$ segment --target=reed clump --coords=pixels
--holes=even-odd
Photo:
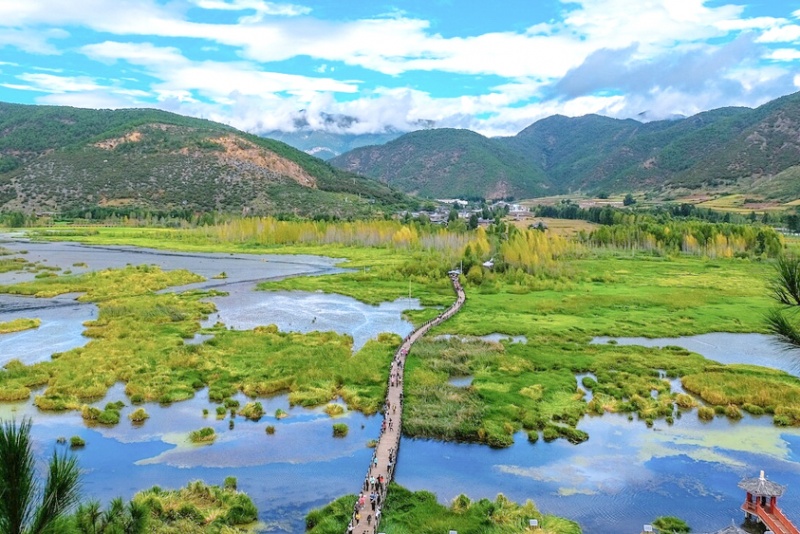
[[[189,436],[189,440],[193,443],[211,443],[215,441],[216,437],[216,433],[214,429],[210,427],[205,427],[200,429],[190,432]]]

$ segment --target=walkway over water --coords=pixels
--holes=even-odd
[[[392,480],[397,458],[397,453],[400,440],[403,402],[403,380],[406,357],[412,345],[433,327],[447,320],[460,310],[466,299],[465,293],[459,281],[459,273],[453,272],[450,277],[457,295],[457,300],[451,307],[431,321],[427,322],[404,339],[397,351],[390,367],[389,381],[384,410],[384,419],[380,436],[360,491],[360,496],[355,504],[352,518],[347,530],[347,534],[377,534],[380,518],[380,511],[385,501],[388,483]]]

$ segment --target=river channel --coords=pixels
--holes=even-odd
[[[742,477],[757,476],[759,469],[789,489],[780,502],[789,517],[800,519],[800,430],[773,427],[770,417],[748,416],[736,423],[722,417],[703,424],[692,411],[670,425],[658,420],[652,428],[623,416],[585,417],[578,425],[592,436],[587,442],[574,446],[562,440],[529,444],[521,433],[509,449],[403,438],[395,479],[409,488],[433,491],[443,503],[464,492],[472,498],[494,498],[499,491],[515,500],[533,499],[542,511],[578,520],[586,534],[635,534],[658,515],[676,515],[688,521],[694,532],[714,531],[742,518],[739,508],[745,495],[735,486]],[[285,395],[261,400],[267,415],[257,423],[236,417],[234,430],[229,429],[229,418],[217,420],[204,389],[195,398],[166,407],[155,404],[144,405],[151,417],[141,426],[132,426],[126,417],[131,407],[124,408],[121,423],[112,428],[87,426],[78,413],[55,414],[38,411],[30,402],[0,404],[0,417],[32,415],[36,449],[41,459],[50,455],[59,436],[81,435],[88,446],[77,453],[83,472],[83,494],[106,502],[117,495],[126,498],[149,486],[176,487],[196,479],[220,484],[226,476],[237,476],[240,488],[253,496],[266,532],[302,533],[307,511],[357,489],[372,451],[364,445],[379,434],[380,419],[349,411],[343,418],[351,430],[345,439],[331,437],[331,419],[323,411],[291,407]],[[384,330],[406,335],[413,327],[402,318],[402,310],[418,307],[418,302],[407,299],[371,307],[340,295],[253,291],[257,281],[297,275],[322,275],[340,271],[333,259],[310,256],[175,253],[122,247],[90,247],[65,243],[43,244],[14,241],[0,245],[11,250],[26,250],[25,259],[75,272],[146,263],[169,269],[186,268],[209,279],[191,287],[214,287],[230,295],[213,298],[219,312],[209,319],[240,329],[273,323],[283,330],[333,330],[353,336],[355,348]],[[37,317],[43,320],[40,329],[0,336],[0,364],[16,356],[26,362],[42,361],[54,353],[85,344],[81,324],[98,312],[93,305],[77,303],[72,295],[39,300],[0,295],[0,323],[15,317]],[[754,362],[752,356],[777,350],[766,336],[714,334],[714,338],[650,340],[646,343],[683,346],[723,363],[754,363],[793,369],[780,354]],[[192,446],[186,443],[186,433],[205,425],[214,426],[220,436],[212,446]],[[2,285],[32,278],[31,273],[0,273]],[[126,399],[120,384],[102,401]],[[278,420],[273,415],[279,407],[290,415]],[[263,428],[275,424],[276,433],[268,437]],[[734,354],[745,345],[748,351],[737,358]],[[228,276],[223,280],[211,279],[222,271]]]

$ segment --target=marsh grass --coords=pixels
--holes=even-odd
[[[516,268],[502,273],[484,273],[474,284],[467,280],[468,302],[460,313],[433,332],[477,336],[497,332],[528,337],[528,344],[429,345],[427,340],[415,345],[407,366],[405,432],[412,435],[481,442],[500,447],[510,445],[517,430],[576,441],[586,438],[573,430],[584,413],[621,412],[650,426],[656,419],[672,420],[695,404],[684,397],[676,398],[659,372],[683,379],[686,389],[709,404],[773,413],[777,424],[800,424],[800,414],[795,413],[799,383],[791,377],[729,369],[677,348],[654,349],[587,344],[593,336],[680,336],[718,331],[741,332],[765,331],[761,316],[771,307],[764,282],[771,266],[756,260],[625,254],[611,250],[573,255],[563,268],[532,274]],[[28,398],[31,387],[48,386],[36,402],[42,409],[70,409],[102,397],[113,382],[124,381],[130,399],[171,402],[191,397],[197,389],[208,385],[210,400],[221,403],[239,390],[252,398],[288,393],[291,404],[319,407],[341,396],[348,408],[374,414],[382,404],[390,355],[399,342],[398,336],[382,336],[351,357],[352,339],[332,333],[291,334],[269,327],[234,332],[218,325],[214,338],[202,345],[184,345],[214,307],[199,300],[208,293],[154,294],[152,289],[194,281],[190,273],[164,273],[153,267],[129,267],[123,270],[57,277],[1,289],[34,294],[92,290],[81,298],[98,302],[100,317],[86,326],[91,342],[50,362],[28,366],[12,361],[0,375],[0,400]],[[407,296],[409,290],[427,306],[450,305],[454,293],[443,272],[452,266],[450,258],[437,252],[377,246],[370,248],[332,244],[294,245],[279,249],[252,238],[225,241],[195,232],[120,229],[85,237],[97,243],[132,244],[184,250],[310,253],[349,258],[347,265],[357,270],[332,276],[292,278],[262,285],[262,289],[300,289],[341,293],[372,304]],[[593,400],[587,404],[577,387],[575,373],[594,372]],[[406,313],[415,323],[429,319],[438,312],[432,307]],[[447,383],[448,378],[474,375],[472,386],[459,389]],[[740,391],[733,382],[744,377],[750,392]]]
[[[183,271],[164,272],[155,267],[143,266],[39,281],[2,288],[19,294],[50,295],[78,291],[87,291],[80,299],[97,301],[100,312],[97,320],[87,322],[85,334],[92,339],[86,346],[62,353],[54,360],[27,366],[15,361],[9,362],[0,376],[0,400],[18,400],[28,398],[32,388],[45,386],[45,392],[36,398],[37,406],[45,410],[80,409],[82,404],[102,398],[114,383],[124,382],[131,401],[157,401],[165,404],[191,398],[197,390],[207,386],[211,401],[223,402],[239,390],[254,398],[289,392],[290,403],[309,407],[323,405],[341,396],[349,408],[370,414],[378,411],[385,393],[387,367],[400,338],[387,334],[370,341],[356,354],[352,355],[352,338],[331,332],[281,333],[273,326],[247,331],[235,331],[217,328],[215,337],[202,345],[186,345],[182,340],[192,337],[200,328],[199,322],[214,310],[213,304],[200,301],[209,293],[194,291],[180,293],[153,293],[156,289],[198,281],[199,277]]]
[[[348,425],[344,423],[333,423],[333,437],[346,437],[349,431]]]
[[[528,344],[426,339],[417,342],[410,353],[406,369],[406,401],[403,430],[407,435],[449,440],[485,443],[497,447],[509,446],[518,430],[527,430],[529,441],[536,442],[540,435],[546,441],[562,438],[574,443],[585,441],[589,436],[575,427],[585,414],[626,413],[650,427],[657,419],[672,423],[681,409],[689,410],[699,403],[692,395],[672,393],[668,378],[683,377],[684,387],[705,402],[719,407],[720,415],[739,420],[743,409],[751,413],[773,413],[778,425],[800,425],[800,384],[799,380],[785,373],[751,366],[722,366],[678,347],[650,348],[631,346],[560,343],[553,339],[533,336]],[[596,378],[583,381],[591,386],[593,400],[585,402],[574,375],[592,372]],[[469,387],[453,387],[447,380],[464,375],[474,376]]]
[[[335,417],[343,415],[346,411],[345,407],[340,404],[336,403],[330,403],[325,406],[324,412],[331,417]]]
[[[144,408],[138,408],[128,415],[128,418],[134,423],[142,424],[145,420],[149,418],[149,415]]]
[[[214,429],[210,427],[205,427],[200,429],[189,432],[189,440],[193,443],[211,443],[215,441],[216,437],[216,433]]]
[[[499,493],[495,500],[483,499],[472,501],[463,494],[455,498],[449,507],[439,504],[434,494],[426,491],[412,492],[392,482],[389,487],[386,502],[382,510],[381,531],[396,534],[437,534],[453,530],[467,534],[514,534],[528,531],[528,519],[538,519],[543,534],[581,534],[578,523],[554,516],[542,514],[531,500],[521,505],[511,501]],[[339,534],[345,531],[352,512],[352,504],[356,499],[356,495],[349,495],[340,498],[322,508],[314,510],[306,516],[306,533],[311,534]]]
[[[259,421],[264,414],[264,410],[262,404],[259,402],[249,402],[239,411],[239,415],[241,415],[247,419],[255,421]]]
[[[37,318],[19,318],[11,321],[0,323],[0,334],[10,333],[28,330],[38,328],[41,324],[41,320]]]
[[[189,534],[218,532],[237,533],[250,531],[247,527],[257,520],[257,510],[251,499],[245,494],[237,491],[235,487],[222,487],[208,485],[200,481],[189,482],[186,487],[175,490],[166,490],[156,487],[137,493],[131,500],[136,503],[146,505],[151,513],[149,531],[155,534],[164,534],[180,532]]]

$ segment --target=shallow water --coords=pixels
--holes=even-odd
[[[727,364],[750,364],[782,370],[796,376],[800,376],[800,350],[794,349],[787,350],[782,345],[778,344],[773,336],[751,333],[710,333],[701,335],[672,338],[656,338],[630,337],[624,338],[596,337],[590,342],[597,344],[613,341],[620,345],[638,345],[648,347],[678,346],[699,354],[708,359]]]
[[[529,444],[524,433],[517,434],[515,446],[500,451],[482,446],[403,438],[396,480],[412,489],[433,490],[444,503],[463,492],[474,498],[494,498],[499,491],[516,500],[533,499],[544,512],[576,519],[587,534],[635,533],[659,515],[677,515],[687,520],[696,532],[714,531],[741,519],[739,480],[764,468],[771,479],[790,487],[780,502],[789,517],[800,518],[800,430],[774,428],[769,417],[746,416],[739,423],[720,418],[702,424],[693,410],[670,426],[660,420],[649,430],[644,423],[613,414],[583,418],[578,427],[590,434],[590,440],[577,446],[562,440]],[[40,458],[48,457],[58,436],[80,435],[88,442],[85,449],[77,452],[82,469],[84,494],[105,501],[119,495],[126,498],[155,484],[173,489],[195,479],[221,484],[225,476],[237,476],[240,488],[252,496],[270,532],[303,532],[303,517],[309,510],[358,489],[372,451],[364,444],[377,436],[381,419],[350,412],[343,419],[351,429],[346,439],[332,438],[332,419],[321,411],[290,407],[285,396],[260,400],[268,414],[257,423],[236,417],[234,430],[228,430],[228,416],[218,422],[204,390],[193,399],[166,407],[155,404],[143,405],[152,417],[137,428],[126,419],[132,407],[124,408],[122,423],[112,428],[87,426],[78,413],[41,413],[29,403],[0,404],[0,417],[33,415],[33,433]],[[79,271],[72,263],[85,261],[91,269],[155,262],[166,268],[186,268],[210,278],[224,270],[229,278],[196,285],[230,291],[230,296],[213,298],[220,311],[207,322],[222,321],[239,329],[275,322],[281,329],[342,331],[360,340],[392,324],[402,336],[400,312],[413,306],[406,299],[376,307],[353,303],[345,297],[315,293],[252,292],[256,279],[337,271],[334,261],[326,258],[205,254],[193,255],[112,247],[96,249],[79,245],[15,243],[2,246],[29,250],[27,260],[46,259],[48,264]],[[636,340],[637,344],[680,345],[723,363],[755,363],[789,370],[785,354],[773,346],[768,336],[713,334],[681,340]],[[73,321],[72,342],[83,344],[78,313],[96,313],[93,306],[75,303],[70,295],[52,306],[45,301],[38,313],[22,310],[31,300],[0,296],[0,322],[5,312],[42,317],[52,309],[56,317],[46,320],[38,331],[43,352],[61,350],[48,345],[68,322],[43,330],[50,321]],[[220,433],[216,444],[193,447],[185,441],[189,431],[210,425]],[[8,337],[0,335],[0,360],[5,360],[7,351],[20,350],[21,342],[2,344]],[[108,400],[128,400],[119,384],[108,394]],[[291,415],[278,421],[273,414],[280,407]],[[277,426],[273,437],[264,432],[268,423]],[[471,376],[452,382],[465,387]],[[204,419],[203,407],[212,412]]]
[[[410,309],[422,309],[417,299],[400,298],[393,302],[385,302],[375,306],[368,305],[350,297],[336,294],[313,293],[297,291],[284,291],[264,292],[237,286],[224,288],[231,295],[208,299],[215,303],[219,313],[212,314],[203,326],[210,326],[218,321],[240,330],[248,330],[264,324],[276,324],[281,331],[294,331],[306,333],[313,331],[335,331],[353,337],[353,352],[359,351],[369,339],[373,339],[383,332],[394,332],[404,337],[413,331],[413,325],[402,318],[402,311]]]
[[[523,335],[519,335],[513,336],[501,333],[493,333],[482,336],[463,336],[452,334],[444,334],[438,335],[433,339],[438,340],[443,340],[456,339],[461,341],[480,340],[498,343],[502,342],[517,343],[527,343],[527,337]]]
[[[777,429],[769,417],[755,418],[749,416],[737,423],[718,418],[709,423],[701,423],[694,412],[689,412],[671,426],[660,420],[649,430],[643,422],[627,421],[627,416],[610,414],[584,418],[577,427],[590,434],[590,440],[576,446],[562,440],[529,444],[524,433],[517,434],[512,448],[497,450],[478,445],[445,443],[431,440],[402,439],[396,476],[397,482],[411,489],[432,491],[446,504],[461,492],[473,498],[493,498],[500,492],[517,501],[533,500],[542,511],[577,520],[586,534],[636,533],[660,515],[676,515],[687,521],[695,532],[715,531],[743,518],[740,507],[745,495],[736,485],[742,478],[758,476],[758,470],[765,469],[769,478],[790,487],[779,502],[790,518],[800,517],[800,430]]]
[[[247,492],[258,506],[260,519],[268,525],[267,532],[303,532],[305,513],[342,495],[356,491],[372,452],[365,444],[379,433],[380,418],[354,412],[332,419],[320,409],[311,410],[290,406],[286,395],[260,400],[267,414],[257,423],[236,415],[234,430],[229,430],[230,413],[218,420],[215,414],[216,405],[208,401],[207,390],[202,390],[193,399],[168,406],[151,403],[141,405],[151,417],[141,425],[133,425],[126,416],[137,407],[128,406],[123,409],[121,423],[112,427],[87,425],[76,411],[60,414],[40,412],[29,403],[0,404],[0,418],[32,416],[35,422],[32,432],[40,458],[47,458],[53,449],[64,450],[67,446],[55,444],[57,438],[78,435],[85,439],[87,446],[76,451],[82,471],[82,490],[84,495],[106,502],[117,496],[127,499],[138,491],[157,485],[166,488],[175,488],[197,479],[220,485],[226,476],[237,476],[239,489]],[[205,426],[214,427],[218,435],[216,442],[210,445],[194,445],[188,442],[188,432]],[[128,401],[122,386],[118,384],[97,407],[114,400]],[[344,422],[350,427],[346,438],[333,438],[332,422]],[[282,420],[274,417],[278,407],[290,415]],[[275,435],[267,435],[265,429],[268,424],[276,427]],[[237,398],[243,406],[249,399],[240,394]],[[211,413],[205,417],[201,414],[204,407]]]
[[[48,360],[53,353],[66,351],[83,345],[89,341],[83,334],[83,322],[97,318],[97,307],[93,304],[76,302],[73,296],[63,296],[45,299],[18,296],[0,295],[0,323],[20,318],[39,318],[42,324],[36,329],[4,334],[0,334],[0,365],[12,359],[17,359],[27,364]]]
[[[332,330],[353,337],[353,350],[357,351],[370,339],[382,332],[392,332],[404,337],[413,330],[413,325],[401,317],[405,309],[421,309],[418,299],[399,299],[394,302],[371,306],[342,295],[326,295],[318,293],[254,291],[259,281],[280,279],[289,276],[330,274],[344,271],[335,266],[338,260],[311,255],[259,255],[212,253],[184,253],[116,246],[96,247],[70,243],[35,243],[24,241],[2,241],[0,245],[12,251],[26,250],[25,259],[76,273],[143,264],[155,264],[166,270],[185,269],[205,277],[206,281],[166,290],[214,289],[226,292],[228,296],[211,298],[218,311],[202,324],[209,327],[219,321],[234,329],[250,329],[261,325],[276,324],[280,330],[304,332]],[[39,330],[0,335],[0,365],[16,357],[27,363],[47,360],[55,352],[61,352],[84,345],[89,340],[83,336],[83,322],[96,317],[96,305],[75,302],[76,295],[61,296],[55,299],[38,299],[0,294],[0,323],[19,317],[41,318],[42,324]],[[0,285],[32,280],[34,273],[0,273]],[[199,344],[209,338],[201,335],[186,341]],[[222,271],[227,275],[225,279],[215,279]],[[74,265],[85,262],[86,267]]]

